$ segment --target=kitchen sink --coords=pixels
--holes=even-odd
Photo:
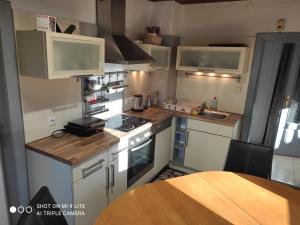
[[[204,110],[206,111],[200,112],[199,116],[200,115],[206,117],[210,119],[221,119],[219,120],[225,119],[230,115],[226,113],[222,113],[213,111]]]

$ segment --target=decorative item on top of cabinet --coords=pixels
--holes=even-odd
[[[155,62],[150,64],[148,70],[148,71],[165,70],[169,70],[170,61],[171,49],[170,47],[165,46],[161,46],[146,44],[137,43],[138,47],[139,46],[147,53],[155,59]]]
[[[230,76],[230,74],[238,74],[240,75],[246,72],[248,65],[248,51],[249,51],[247,47],[205,47],[183,46],[178,47],[177,55],[176,70],[190,71],[197,72],[213,76],[215,74],[221,74]]]
[[[22,75],[45,79],[52,79],[69,78],[76,76],[99,74],[103,74],[104,59],[105,55],[104,50],[105,46],[104,44],[105,40],[101,38],[90,37],[78,35],[65,34],[61,33],[36,31],[16,31],[18,59],[20,74]]]

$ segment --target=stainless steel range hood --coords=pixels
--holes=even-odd
[[[107,63],[126,64],[142,64],[149,63],[154,61],[154,59],[146,53],[144,51],[128,38],[125,35],[125,14],[126,0],[96,0],[97,16],[98,37],[105,38],[105,60]]]

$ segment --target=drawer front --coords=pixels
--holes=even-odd
[[[107,151],[105,151],[103,152],[91,159],[74,168],[73,169],[73,182],[75,182],[87,176],[88,176],[98,169],[104,168],[107,164]]]
[[[193,130],[200,131],[212,134],[214,134],[231,138],[233,134],[233,127],[216,124],[202,121],[196,120],[188,119],[187,128]]]
[[[128,147],[128,142],[127,140],[123,141],[121,139],[120,143],[117,144],[111,147],[108,152],[108,158],[109,162],[110,162],[116,159],[117,158],[119,153],[127,149]]]

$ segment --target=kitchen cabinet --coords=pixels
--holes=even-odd
[[[109,167],[110,181],[109,198],[109,202],[112,202],[122,194],[127,191],[127,178],[128,158],[128,149],[120,150],[117,148],[111,148],[109,152]]]
[[[155,62],[151,63],[150,64],[148,70],[148,71],[165,70],[169,70],[171,48],[166,46],[161,46],[146,44],[138,44],[143,50],[155,59]]]
[[[107,186],[107,182],[106,182],[108,174],[107,173],[107,161],[106,152],[96,157],[78,168],[72,169],[74,170],[78,170],[78,172],[73,171],[73,177],[79,173],[80,173],[80,179],[73,183],[73,195],[74,203],[78,206],[82,203],[84,208],[79,207],[76,211],[81,211],[86,214],[83,216],[74,216],[74,224],[76,225],[93,224],[101,211],[107,206],[107,193],[108,195]]]
[[[178,70],[209,73],[234,74],[243,74],[247,69],[248,63],[248,48],[244,47],[203,47],[183,46],[179,46],[177,52],[177,56],[176,69]]]
[[[170,125],[169,127],[157,134],[156,133],[155,151],[154,170],[155,175],[156,175],[168,164],[170,160],[171,146],[172,142],[171,144],[172,137],[171,139],[172,133],[172,128]]]
[[[196,120],[188,119],[187,126],[187,138],[186,142],[184,162],[184,166],[194,169],[202,171],[208,171],[223,170],[227,156],[229,145],[232,138],[237,140],[238,136],[239,126],[240,122],[237,122],[235,126],[228,126]]]
[[[67,207],[61,208],[69,225],[82,225],[93,224],[96,219],[104,208],[108,205],[109,199],[109,182],[108,151],[104,151],[76,166],[72,166],[56,160],[50,157],[43,155],[31,150],[27,150],[27,159],[30,194],[31,199],[43,185],[49,188],[50,192],[58,204],[67,205]],[[86,214],[84,216],[71,214],[74,211]],[[75,206],[80,208],[76,208],[69,207],[71,205]],[[82,204],[83,207],[79,206]]]
[[[219,170],[223,170],[224,165],[229,145],[231,139],[229,138],[197,131],[188,130],[188,138],[187,145],[185,149],[185,155],[184,166],[202,171]]]
[[[19,70],[21,75],[35,77],[45,79],[53,79],[68,78],[76,76],[95,74],[103,74],[104,58],[104,39],[92,37],[51,32],[33,31],[17,31],[16,34]]]

